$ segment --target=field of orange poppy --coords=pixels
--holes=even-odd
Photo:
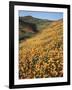
[[[21,40],[23,41],[19,42],[19,79],[27,79],[42,78],[57,77],[62,77],[63,75],[63,22],[62,20],[58,20],[58,21],[53,22],[51,25],[42,30],[34,36],[30,38],[25,39],[27,40]]]

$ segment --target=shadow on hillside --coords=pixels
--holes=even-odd
[[[37,26],[33,23],[31,23],[25,22],[19,19],[19,26],[20,32],[25,33],[21,35],[19,35],[19,41],[23,40],[27,40],[25,39],[32,37],[37,33],[38,33]],[[28,29],[26,31],[21,29],[26,28]],[[20,25],[22,25],[22,28],[20,28]]]

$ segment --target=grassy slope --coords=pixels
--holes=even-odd
[[[23,41],[20,43],[19,50],[19,76],[20,80],[22,77],[22,79],[27,78],[39,78],[54,77],[62,77],[63,75],[63,21],[61,20],[54,22],[48,27],[43,30],[36,35],[35,36],[35,37],[30,38],[25,41]]]
[[[28,27],[29,25],[26,23],[35,24],[33,25],[34,28],[34,25],[35,25],[36,29],[39,32],[40,30],[44,29],[46,26],[49,26],[52,21],[46,20],[45,19],[39,19],[31,16],[24,16],[24,17],[19,17],[19,31],[20,33],[19,33],[19,38],[20,40],[25,39],[34,36],[37,33],[33,30],[33,32],[29,32]],[[34,32],[34,33],[33,33]]]
[[[19,17],[22,21],[30,23],[36,24],[37,28],[37,30],[41,30],[43,28],[47,25],[48,25],[53,21],[43,19],[39,19],[31,16],[25,16],[23,17]]]

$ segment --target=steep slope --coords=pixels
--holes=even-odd
[[[20,79],[29,78],[41,78],[56,77],[62,77],[63,75],[63,22],[62,20],[58,20],[58,21],[53,22],[50,26],[44,29],[36,35],[34,37],[30,38],[25,41],[22,41],[19,45],[19,77]]]
[[[19,40],[20,40],[28,38],[37,32],[36,25],[32,23],[21,21],[23,20],[19,19]]]
[[[19,30],[20,34],[19,32],[19,38],[20,40],[25,39],[31,37],[41,30],[45,28],[47,27],[45,26],[49,26],[52,21],[46,20],[35,18],[31,16],[26,16],[22,17],[19,17]]]
[[[41,30],[43,28],[47,25],[48,25],[53,21],[42,19],[37,18],[30,16],[25,16],[23,17],[19,17],[20,19],[21,20],[25,22],[32,23],[36,25],[37,26],[37,30]],[[44,27],[44,25],[45,25],[45,26]]]

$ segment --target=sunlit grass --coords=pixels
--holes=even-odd
[[[29,38],[25,41],[23,41],[20,43],[19,44],[19,77],[20,79],[35,78],[41,78],[56,77],[62,77],[63,75],[63,28],[62,21],[57,21],[59,22],[53,22],[49,28],[48,27],[38,34],[35,37]]]

